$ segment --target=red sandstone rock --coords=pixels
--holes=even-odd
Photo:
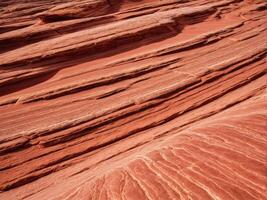
[[[200,199],[247,199],[263,200],[267,198],[266,191],[267,150],[266,54],[267,50],[266,39],[267,26],[266,11],[267,4],[261,0],[222,0],[218,1],[204,0],[187,1],[179,0],[144,0],[138,1],[128,0],[116,1],[94,0],[49,0],[45,1],[5,0],[0,2],[0,184],[0,199],[106,199],[110,200],[129,199],[135,200]]]

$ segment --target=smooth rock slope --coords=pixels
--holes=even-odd
[[[67,200],[71,199],[132,200],[166,200],[170,199],[263,200],[267,199],[267,96],[266,90],[267,17],[267,3],[263,0],[48,0],[1,0],[0,8],[0,199]]]

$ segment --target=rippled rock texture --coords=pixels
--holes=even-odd
[[[266,1],[260,0],[75,0],[1,0],[0,5],[0,186],[0,199],[67,200],[71,199],[128,200],[208,199],[225,200],[265,200],[267,196],[266,188],[267,152],[266,52],[267,20]]]

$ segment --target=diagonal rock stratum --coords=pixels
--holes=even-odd
[[[139,1],[127,0],[116,1],[92,0],[66,0],[30,1],[6,0],[0,2],[0,183],[0,199],[98,199],[119,200],[214,199],[227,200],[231,199],[266,200],[267,140],[266,59],[267,46],[266,41],[267,29],[266,2],[259,0],[222,0],[218,1],[206,0],[183,1],[177,0],[143,0]]]

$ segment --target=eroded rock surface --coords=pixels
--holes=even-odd
[[[263,200],[267,198],[266,184],[267,156],[267,120],[266,67],[267,3],[262,0],[196,0],[192,1],[176,0],[123,0],[119,1],[95,0],[1,0],[0,5],[0,188],[0,199],[96,199],[121,200],[216,199],[227,200],[232,199]]]

